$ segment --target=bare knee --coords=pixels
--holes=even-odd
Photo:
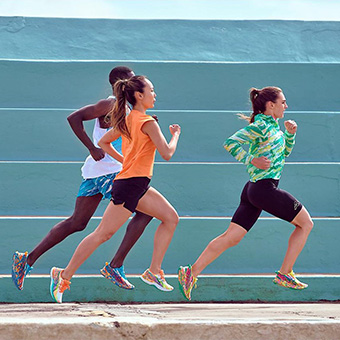
[[[214,252],[219,253],[224,251],[239,244],[243,237],[233,236],[227,234],[229,233],[225,233],[212,240],[209,245],[210,249],[213,249]]]
[[[243,238],[243,235],[242,237],[238,236],[233,236],[235,235],[231,236],[229,235],[227,236],[226,237],[226,242],[228,246],[229,247],[233,247],[239,244],[240,242]]]
[[[176,227],[179,221],[179,217],[176,211],[175,210],[171,210],[166,216],[163,220],[162,222],[168,226],[170,228],[174,230],[175,230]]]
[[[239,244],[240,242],[244,237],[247,233],[247,230],[235,223],[231,222],[230,226],[229,227],[224,234],[220,235],[225,239],[225,241],[228,247],[233,247]]]
[[[104,242],[108,241],[113,235],[113,233],[106,233],[102,235],[101,236],[101,241]]]
[[[98,242],[103,243],[109,240],[113,236],[115,232],[110,231],[106,231],[100,230],[97,229],[94,233],[95,233],[95,235],[98,240]]]
[[[314,224],[308,213],[306,217],[306,215],[299,219],[295,221],[293,221],[293,223],[297,228],[301,228],[302,230],[308,234],[310,233],[313,228]]]
[[[68,223],[69,223],[69,227],[72,232],[76,232],[83,231],[87,226],[89,221],[87,218],[86,220],[83,218],[75,216],[71,216],[70,218],[65,221]]]
[[[300,227],[308,233],[310,233],[314,226],[314,221],[313,223],[312,219],[309,218],[306,222],[301,225]]]
[[[291,223],[302,230],[306,233],[309,234],[310,232],[313,228],[314,224],[308,212],[303,206],[301,210],[296,217]]]

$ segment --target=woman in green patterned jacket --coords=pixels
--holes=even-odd
[[[179,268],[178,276],[182,292],[187,299],[191,300],[191,292],[197,281],[197,277],[203,269],[229,248],[238,244],[255,223],[263,210],[294,225],[295,229],[290,237],[286,254],[280,270],[276,272],[276,276],[273,282],[284,287],[295,289],[306,289],[308,285],[299,281],[293,271],[293,266],[305,244],[313,225],[312,219],[304,206],[295,198],[287,192],[278,188],[279,182],[286,158],[291,152],[295,142],[295,136],[297,128],[295,121],[289,120],[283,122],[286,129],[284,133],[280,130],[278,120],[284,117],[284,111],[288,108],[285,97],[281,89],[276,87],[267,87],[260,89],[251,88],[250,92],[250,99],[252,104],[253,112],[250,117],[239,115],[248,121],[250,125],[238,131],[224,142],[224,146],[237,160],[245,164],[250,177],[242,192],[240,204],[232,218],[229,228],[222,234],[210,242],[194,264]],[[249,144],[249,152],[242,148],[242,144]]]

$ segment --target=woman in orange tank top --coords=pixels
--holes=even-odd
[[[157,218],[161,222],[155,233],[153,254],[150,266],[141,276],[142,281],[164,291],[170,291],[174,289],[166,282],[161,265],[165,254],[171,240],[179,219],[177,212],[166,199],[155,189],[149,186],[153,171],[154,160],[156,148],[164,160],[170,160],[176,149],[181,130],[179,125],[175,124],[169,127],[172,138],[168,144],[158,124],[154,118],[146,114],[146,110],[154,107],[156,96],[153,85],[145,76],[135,76],[127,80],[118,81],[114,88],[116,102],[111,115],[112,129],[107,132],[98,143],[103,150],[114,158],[123,163],[123,168],[114,181],[112,192],[112,198],[97,229],[82,240],[65,270],[53,271],[58,274],[51,278],[51,293],[56,302],[61,302],[64,290],[69,288],[71,278],[79,267],[93,252],[98,246],[111,238],[136,210]],[[114,149],[111,142],[122,136],[122,150],[123,156]],[[126,117],[126,106],[129,102],[133,108],[131,112]]]

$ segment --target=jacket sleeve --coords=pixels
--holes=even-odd
[[[290,155],[295,144],[295,138],[296,134],[292,134],[290,133],[286,130],[284,133],[285,145],[285,157],[288,157]]]
[[[237,160],[247,165],[250,163],[254,156],[250,154],[243,149],[242,144],[249,144],[254,143],[257,139],[265,137],[260,125],[255,122],[242,129],[239,130],[234,134],[227,139],[226,140],[223,145],[226,150]]]

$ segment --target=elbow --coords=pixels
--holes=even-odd
[[[103,145],[104,145],[103,141],[100,139],[97,144],[98,144],[99,147],[103,149]]]
[[[97,143],[100,148],[104,148],[102,147],[105,146],[106,143],[105,142],[103,139],[103,136],[102,139],[101,137]]]
[[[77,118],[73,113],[71,114],[67,117],[67,120],[70,126],[72,127],[76,124]]]
[[[67,119],[68,123],[71,125],[72,125],[73,119],[72,114],[68,116]]]
[[[228,141],[227,141],[223,144],[223,148],[227,151],[229,152],[230,148],[229,143],[228,145]]]
[[[172,152],[165,152],[167,153],[162,153],[161,156],[164,160],[168,161],[172,158],[173,154]]]
[[[162,158],[167,161],[169,161],[172,157],[172,155],[168,154],[166,155],[162,155]]]
[[[175,148],[168,147],[170,148],[166,148],[158,149],[158,151],[160,155],[164,160],[169,161],[172,157],[175,152]]]

